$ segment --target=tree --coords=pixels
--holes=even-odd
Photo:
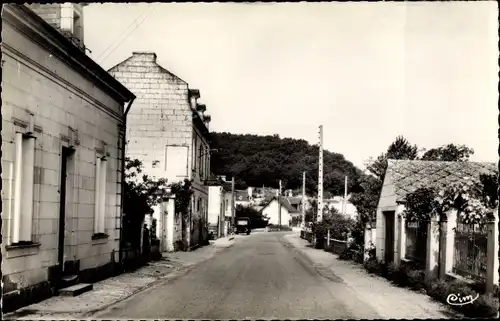
[[[464,145],[459,145],[450,144],[443,146],[426,151],[422,157],[422,160],[443,161],[458,161],[462,162],[464,161],[468,161],[470,156],[474,154],[474,150]]]
[[[388,148],[386,153],[384,153],[379,156],[374,160],[371,160],[367,167],[368,170],[380,180],[383,180],[387,166],[387,159],[408,160],[415,160],[418,156],[418,147],[409,143],[407,139],[400,135],[396,139]]]
[[[124,202],[123,233],[123,242],[129,243],[134,247],[138,247],[140,243],[140,233],[145,216],[153,213],[153,206],[155,206],[165,192],[167,187],[167,179],[158,179],[152,178],[147,175],[141,175],[143,172],[143,165],[141,161],[137,159],[132,160],[126,157],[125,172]]]
[[[358,219],[363,223],[376,220],[376,211],[378,204],[380,193],[382,186],[382,181],[372,176],[366,175],[360,179],[359,184],[361,188],[361,192],[351,194],[350,202],[355,206],[358,213]]]

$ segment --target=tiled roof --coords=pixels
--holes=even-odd
[[[289,202],[293,205],[298,205],[302,202],[302,198],[300,197],[288,197]]]
[[[406,194],[410,193],[421,187],[428,187],[441,188],[467,177],[478,181],[481,174],[498,174],[498,164],[494,163],[474,162],[456,162],[434,161],[412,160],[388,160],[388,165],[386,175],[390,175],[394,186],[394,190],[397,197],[397,201],[403,201]]]
[[[298,211],[290,204],[290,203],[287,198],[283,197],[281,197],[281,205],[286,208],[289,212],[289,213],[293,213]],[[272,197],[274,198],[270,199],[268,203],[264,206],[263,206],[261,210],[262,210],[269,205],[272,201],[277,199],[277,197]]]

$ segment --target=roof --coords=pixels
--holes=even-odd
[[[294,213],[298,212],[291,204],[287,198],[283,197],[281,197],[280,201],[281,205],[287,209],[289,213]],[[277,200],[277,197],[272,197],[274,198],[270,199],[268,203],[262,207],[261,211],[268,206],[275,200]]]
[[[498,174],[498,164],[482,162],[458,162],[436,161],[410,160],[388,160],[388,165],[386,173],[391,179],[398,202],[403,202],[407,194],[412,192],[421,187],[426,187],[441,188],[466,177],[479,181],[480,174]]]
[[[302,197],[289,197],[287,198],[290,203],[290,204],[294,205],[298,205],[301,204],[302,201]]]
[[[122,102],[128,102],[134,99],[135,95],[83,52],[78,47],[29,8],[22,4],[7,4],[3,6],[2,21],[7,22],[16,28],[39,45],[49,51],[67,64],[73,69],[89,80],[116,100]],[[8,46],[5,42],[1,45],[6,47]]]

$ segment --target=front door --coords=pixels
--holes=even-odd
[[[394,229],[395,217],[395,213],[394,211],[390,211],[388,212],[384,212],[385,220],[385,262],[388,263],[392,263],[394,260]]]
[[[66,203],[67,187],[68,165],[68,160],[73,150],[63,146],[61,156],[61,165],[60,188],[60,199],[59,203],[60,207],[59,219],[58,240],[58,266],[61,273],[65,272],[64,271],[65,249],[66,223]]]

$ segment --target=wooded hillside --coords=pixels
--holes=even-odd
[[[317,145],[310,145],[307,141],[288,138],[281,138],[277,135],[267,136],[231,134],[226,132],[220,133],[213,132],[211,148],[219,150],[211,154],[211,169],[214,174],[219,175],[236,176],[236,188],[241,189],[251,186],[259,187],[264,186],[277,188],[281,178],[283,189],[302,189],[302,172],[306,170],[306,191],[311,194],[316,194],[318,177],[318,158],[319,150]],[[324,191],[337,195],[343,194],[344,188],[344,179],[345,175],[349,176],[348,189],[353,192],[357,191],[358,179],[364,174],[342,155],[324,150]]]

